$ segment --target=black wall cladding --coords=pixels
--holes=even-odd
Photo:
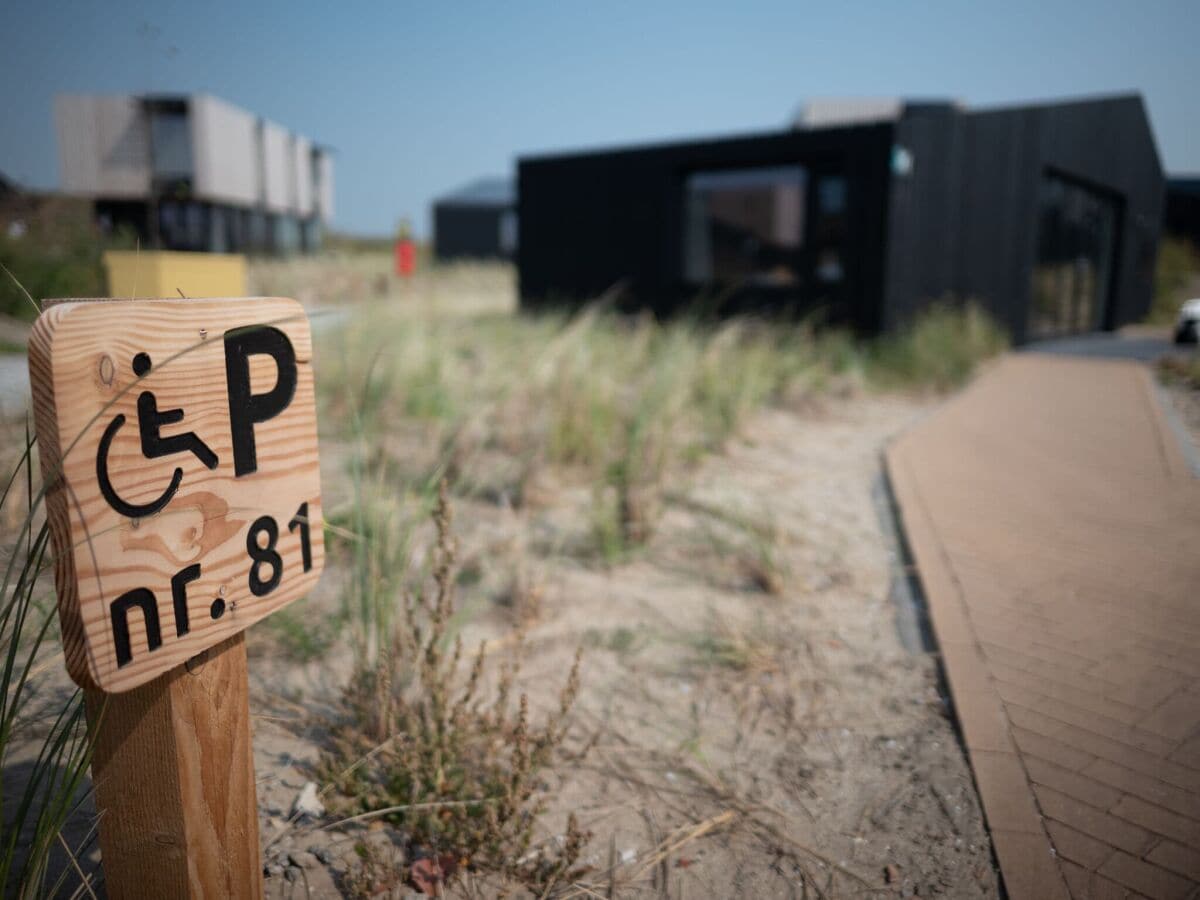
[[[1025,339],[1036,256],[1039,192],[1046,173],[1066,177],[1115,199],[1120,211],[1110,301],[1102,325],[1111,329],[1143,318],[1152,300],[1154,261],[1163,206],[1164,178],[1141,97],[1126,96],[975,111],[947,103],[909,103],[897,120],[524,159],[518,163],[519,264],[521,301],[524,308],[578,307],[618,285],[622,309],[648,309],[661,316],[696,309],[721,313],[765,311],[811,314],[868,335],[896,328],[932,302],[947,296],[977,299],[1021,342]],[[725,286],[713,296],[686,283],[683,274],[684,186],[690,172],[802,164],[810,173],[839,172],[847,178],[847,230],[840,283],[832,286],[813,280],[787,287]],[[893,166],[896,157],[911,159],[911,166]]]

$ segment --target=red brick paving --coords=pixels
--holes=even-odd
[[[1147,369],[1132,363],[1013,354],[888,449],[888,470],[923,585],[961,728],[1010,898],[1200,898],[1200,486],[1160,408]]]

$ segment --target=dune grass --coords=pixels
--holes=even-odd
[[[444,474],[456,493],[506,497],[519,506],[530,478],[548,468],[591,489],[592,553],[607,564],[619,561],[652,539],[667,477],[724,445],[752,411],[768,406],[790,407],[835,390],[948,390],[965,381],[980,361],[1006,348],[1005,334],[975,305],[936,304],[902,332],[869,343],[840,331],[816,330],[805,323],[736,319],[716,323],[679,319],[663,323],[648,316],[621,316],[597,304],[577,314],[513,315],[511,269],[472,266],[442,269],[381,299],[364,289],[346,326],[326,334],[319,345],[319,394],[324,422],[342,423],[340,434],[353,445],[349,466],[357,494],[364,484],[371,500],[355,504],[346,516],[376,514],[379,497],[417,496],[428,512],[431,486]],[[445,301],[458,282],[468,300],[464,313]],[[345,526],[353,531],[374,526],[362,521]],[[480,299],[490,290],[498,299],[490,306]]]
[[[446,475],[454,492],[502,497],[519,506],[529,478],[549,468],[571,483],[590,486],[591,554],[608,565],[620,561],[652,539],[669,477],[725,444],[752,411],[770,405],[792,407],[831,390],[948,390],[966,380],[980,361],[1004,349],[1007,338],[976,306],[936,305],[899,334],[862,343],[839,331],[817,331],[806,324],[737,319],[716,323],[621,316],[597,305],[575,315],[513,315],[511,271],[501,267],[449,267],[380,300],[363,287],[349,322],[323,335],[317,347],[321,418],[348,445],[347,466],[353,497],[329,517],[350,538],[342,541],[355,573],[342,610],[356,621],[361,647],[371,654],[386,626],[397,587],[394,574],[405,569],[414,529],[432,507],[433,486]],[[446,302],[458,282],[468,300],[462,311]],[[353,272],[367,272],[369,263],[359,260]],[[482,298],[490,291],[497,299],[489,306]]]
[[[1181,304],[1187,299],[1200,293],[1200,253],[1194,245],[1185,239],[1164,237],[1159,246],[1155,271],[1154,298],[1148,321],[1157,324],[1172,324],[1178,316]]]
[[[1008,344],[1008,337],[980,307],[970,304],[964,306],[940,302],[932,306],[899,332],[878,339],[863,348],[870,380],[877,388],[892,389],[930,388],[941,391],[953,389],[967,380],[980,362],[1005,350]]]
[[[41,514],[42,498],[33,470],[34,441],[27,430],[22,452],[12,469],[0,497],[0,521],[13,520],[13,507],[24,501],[15,538],[7,547],[0,590],[0,772],[19,762],[23,769],[25,783],[14,797],[6,796],[0,781],[0,807],[4,815],[0,836],[0,895],[29,898],[55,895],[69,871],[61,866],[65,856],[74,858],[83,848],[70,846],[62,836],[63,827],[79,805],[90,761],[91,746],[87,736],[80,692],[72,690],[64,703],[44,694],[44,672],[57,644],[57,613],[52,592],[43,576],[48,566],[49,530]],[[52,883],[49,877],[56,856],[60,875]]]

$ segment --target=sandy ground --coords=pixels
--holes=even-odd
[[[610,570],[560,551],[577,538],[589,492],[544,485],[540,502],[517,511],[493,502],[459,502],[454,510],[464,558],[480,555],[492,573],[461,591],[460,605],[476,612],[463,635],[469,646],[482,637],[503,641],[512,624],[494,600],[505,584],[504,561],[530,566],[543,592],[542,610],[529,633],[521,687],[537,710],[553,703],[577,646],[584,645],[583,688],[576,710],[576,744],[599,733],[584,761],[560,764],[546,782],[548,839],[573,809],[592,837],[584,856],[593,869],[582,881],[601,896],[734,897],[847,896],[873,890],[899,896],[994,897],[998,891],[992,855],[967,763],[938,689],[935,658],[903,646],[890,593],[903,573],[882,522],[879,453],[886,440],[930,408],[919,400],[859,398],[826,400],[801,412],[771,411],[760,414],[724,454],[711,457],[675,486],[657,533],[643,555]],[[335,896],[354,842],[374,829],[322,830],[286,819],[319,751],[319,714],[332,703],[352,661],[340,655],[304,667],[279,661],[264,631],[251,643],[256,762],[270,896]],[[770,524],[781,538],[782,590],[775,596],[754,587],[730,546],[713,538],[724,512]],[[493,886],[467,879],[455,891],[489,897]],[[323,598],[316,597],[305,614],[316,615]],[[322,865],[309,848],[334,860]],[[656,863],[656,849],[675,847]]]
[[[801,410],[761,412],[725,451],[678,478],[652,544],[634,559],[610,569],[572,553],[586,522],[587,489],[548,482],[538,485],[533,501],[516,510],[497,500],[456,501],[455,518],[465,566],[477,562],[484,575],[460,588],[459,605],[471,613],[464,638],[502,643],[511,636],[512,618],[498,601],[519,567],[542,589],[542,611],[530,630],[522,682],[536,709],[552,704],[577,645],[586,648],[573,746],[599,734],[583,762],[561,763],[546,781],[548,839],[574,810],[589,832],[587,886],[607,896],[730,897],[851,896],[873,891],[889,896],[998,897],[993,857],[968,766],[937,684],[936,659],[921,650],[909,618],[893,599],[905,579],[888,520],[878,454],[887,441],[932,408],[930,401],[856,396],[824,399]],[[322,721],[335,707],[354,660],[339,644],[322,660],[303,665],[287,659],[269,627],[250,631],[256,766],[268,897],[339,897],[357,840],[394,840],[386,828],[319,829],[317,822],[288,822],[293,802],[312,772],[324,737]],[[720,513],[769,525],[781,536],[781,593],[767,594],[750,582],[732,532],[722,531]],[[334,564],[305,608],[304,619],[318,627],[345,573]],[[1200,447],[1200,394],[1170,387],[1165,392]],[[324,446],[325,493],[345,493],[336,446]],[[47,710],[69,688],[64,674],[52,666],[45,687]],[[467,879],[451,893],[493,897],[495,885]],[[15,752],[5,785],[19,783],[23,756]],[[69,834],[73,843],[87,831],[86,809]],[[99,857],[94,846],[80,864],[94,869]],[[678,845],[660,862],[651,864],[662,845]]]
[[[512,646],[513,615],[502,602],[517,574],[541,596],[540,610],[529,628],[519,689],[528,693],[535,713],[554,704],[577,646],[585,650],[570,750],[595,742],[583,760],[560,762],[543,783],[545,839],[553,840],[572,810],[591,835],[584,857],[590,868],[574,896],[745,897],[900,896],[995,897],[999,893],[992,853],[965,757],[938,686],[936,659],[922,649],[910,616],[892,600],[907,579],[890,534],[879,456],[887,440],[930,410],[932,401],[850,394],[808,401],[802,409],[763,411],[724,450],[675,477],[650,546],[612,568],[576,550],[587,538],[591,490],[565,473],[535,477],[518,509],[500,488],[454,504],[461,566],[478,574],[459,583],[466,645]],[[284,653],[278,628],[269,620],[248,632],[259,806],[269,897],[340,897],[356,841],[395,841],[388,829],[290,820],[293,802],[308,781],[355,660],[343,641],[315,662],[299,663]],[[332,559],[317,591],[298,606],[303,627],[318,631],[327,625],[346,569]],[[323,493],[327,511],[347,496],[344,457],[335,441],[322,436]],[[774,593],[755,584],[755,542],[735,520],[772,533]],[[48,711],[70,690],[64,671],[50,665],[42,688]],[[451,892],[478,897],[496,896],[495,884],[467,876]],[[68,834],[73,846],[91,827],[86,806]],[[305,270],[287,266],[277,276],[304,282]],[[79,864],[94,870],[99,856],[94,845]],[[4,773],[6,786],[20,782],[20,765]],[[280,283],[272,291],[301,294],[295,284]],[[490,286],[479,303],[495,304]]]

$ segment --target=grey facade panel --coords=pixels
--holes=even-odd
[[[292,139],[290,166],[294,194],[293,209],[302,218],[307,218],[314,212],[315,206],[313,178],[312,146],[310,140],[295,134]]]
[[[286,129],[272,122],[262,121],[260,131],[261,137],[263,204],[268,213],[282,214],[292,212],[294,207],[294,182],[292,170],[293,159],[290,136]]]
[[[258,146],[258,120],[252,114],[216,98],[206,95],[197,95],[190,98],[195,167],[193,183],[196,196],[201,199],[246,206],[256,205],[262,195],[261,170]]]
[[[323,225],[328,226],[332,221],[334,213],[334,169],[332,151],[319,147],[314,149],[313,175],[314,179],[313,191],[317,217]]]
[[[58,136],[61,187],[65,193],[90,197],[131,198],[148,195],[151,183],[151,169],[149,121],[141,101],[129,96],[89,95],[60,95],[55,98],[55,123]]]

